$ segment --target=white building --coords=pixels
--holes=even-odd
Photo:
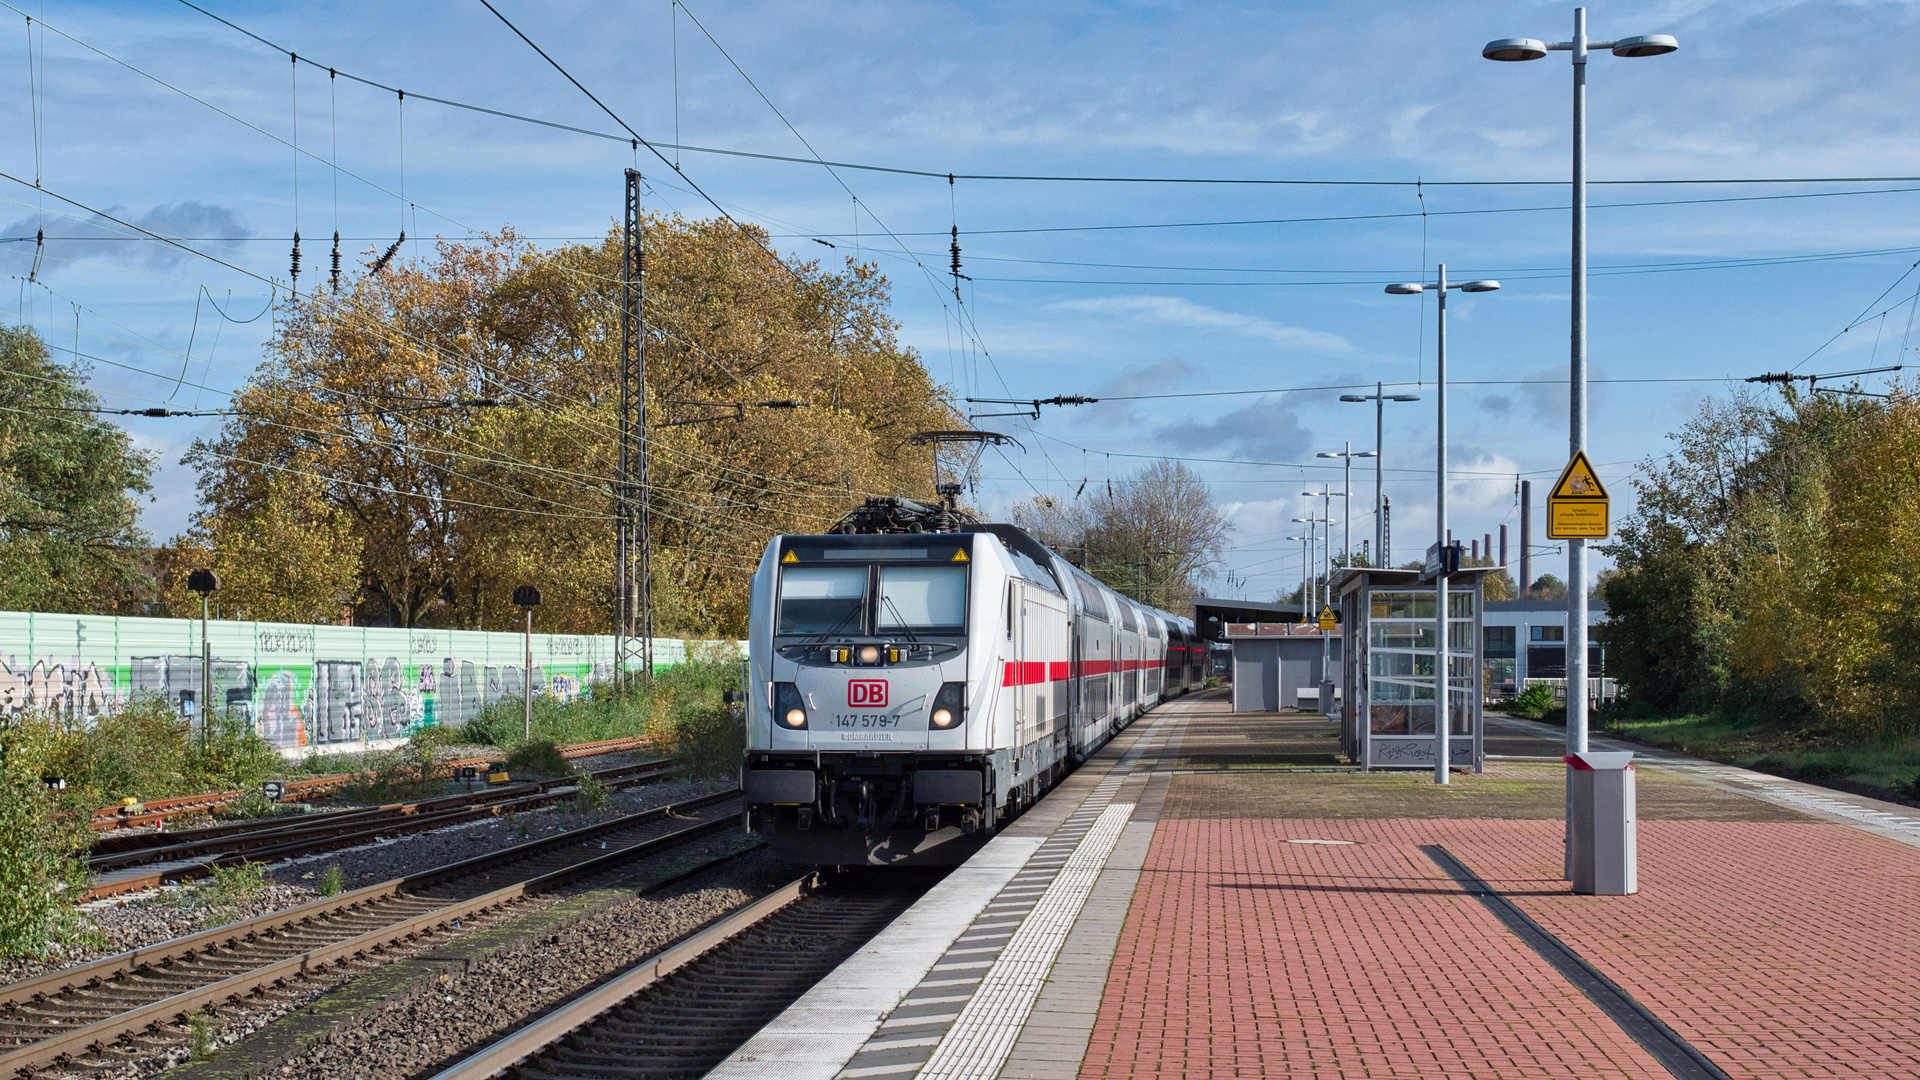
[[[1485,602],[1482,623],[1485,690],[1489,698],[1513,696],[1531,680],[1565,680],[1566,672],[1567,601],[1529,599]],[[1607,618],[1609,610],[1605,600],[1589,599],[1588,675],[1595,683],[1595,697],[1612,697],[1611,680],[1605,680],[1604,649],[1593,640],[1592,629]]]

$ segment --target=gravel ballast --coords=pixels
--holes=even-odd
[[[329,866],[340,865],[344,892],[633,813],[729,789],[732,781],[661,780],[613,791],[604,810],[581,813],[570,800],[513,816],[458,825],[269,865],[269,889],[243,906],[212,913],[197,900],[206,884],[197,882],[82,904],[78,910],[103,936],[106,946],[55,945],[44,956],[0,960],[0,985],[83,964],[126,950],[150,946],[223,923],[250,918],[306,903],[319,897],[315,887]],[[620,762],[619,758],[594,758],[590,766],[604,768]]]
[[[444,976],[428,989],[356,1017],[282,1067],[282,1075],[347,1080],[399,1080],[454,1062],[482,1044],[518,1028],[528,1017],[654,953],[710,921],[799,876],[802,869],[780,862],[763,850],[654,894],[632,898],[600,908],[545,936],[479,961],[463,974]]]

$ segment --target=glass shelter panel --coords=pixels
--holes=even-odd
[[[1430,590],[1372,590],[1369,596],[1368,723],[1371,734],[1391,736],[1434,735],[1435,725],[1434,591]],[[1448,647],[1449,731],[1456,735],[1471,735],[1475,678],[1475,593],[1452,590],[1448,602]]]

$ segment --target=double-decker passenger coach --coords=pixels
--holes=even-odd
[[[1201,685],[1203,653],[1190,621],[1140,604],[1107,588],[1016,527],[975,522],[950,506],[931,507],[901,499],[874,499],[824,535],[778,536],[767,547],[752,584],[746,757],[742,777],[751,823],[790,861],[831,865],[935,864],[961,861],[996,829],[1152,704]]]

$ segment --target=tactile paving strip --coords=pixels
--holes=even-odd
[[[918,1076],[941,1080],[994,1077],[1006,1060],[1075,921],[1136,805],[1112,800],[1128,782],[1141,783],[1136,774],[1151,771],[1165,747],[1178,747],[1187,720],[1183,711],[1159,715],[1089,793],[1084,801],[1041,845],[836,1076],[853,1080],[906,1080]]]

